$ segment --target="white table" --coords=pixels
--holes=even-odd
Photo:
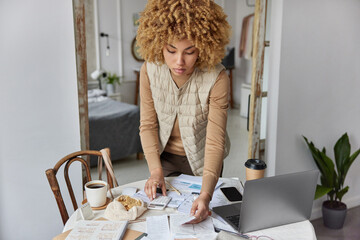
[[[276,227],[261,230],[248,233],[248,235],[254,236],[258,236],[265,235],[277,240],[316,240],[316,235],[313,227],[309,220],[299,222]],[[112,189],[114,196],[115,197],[121,194],[122,189],[129,187],[135,187],[142,190],[145,184],[146,180],[139,181],[123,185],[116,188]],[[143,219],[149,216],[169,214],[177,213],[177,210],[171,208],[167,208],[163,211],[153,210],[149,210],[139,217]],[[63,232],[64,232],[73,228],[77,220],[79,220],[78,215],[78,210],[71,215],[69,219],[66,223],[64,227]],[[142,232],[146,232],[146,222],[130,223],[128,228]],[[220,178],[224,182],[224,186],[232,186],[233,180],[226,178]],[[94,211],[95,219],[104,216],[104,210],[100,210],[98,211]]]

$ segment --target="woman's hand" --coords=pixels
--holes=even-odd
[[[210,195],[204,192],[202,192],[199,196],[193,203],[190,214],[196,217],[197,218],[189,222],[189,224],[195,224],[200,222],[206,219],[209,215],[209,205],[211,198],[210,200]]]
[[[166,186],[163,174],[162,168],[156,168],[151,171],[151,175],[149,179],[147,181],[145,185],[144,190],[146,194],[150,200],[151,202],[155,197],[156,199],[156,188],[158,187],[162,189],[162,192],[165,197],[166,195]]]

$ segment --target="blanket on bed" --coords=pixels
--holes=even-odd
[[[138,152],[142,152],[141,144],[139,135],[140,115],[140,111],[138,106],[112,100],[113,99],[106,99],[99,102],[89,102],[89,115],[90,147],[91,150],[99,150],[106,147],[110,147],[111,157],[112,160],[117,160]],[[96,165],[98,160],[92,158],[91,162],[91,166]]]

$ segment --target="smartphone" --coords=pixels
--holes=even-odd
[[[224,188],[220,188],[220,189],[229,201],[233,202],[234,201],[242,201],[242,196],[240,192],[234,187],[222,187]]]

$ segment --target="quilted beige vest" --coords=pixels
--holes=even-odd
[[[172,131],[176,117],[178,117],[180,132],[185,152],[193,173],[197,176],[202,175],[204,164],[204,159],[206,135],[206,129],[208,121],[209,105],[208,103],[210,92],[219,74],[224,68],[221,64],[217,65],[213,71],[202,71],[196,68],[186,83],[180,88],[177,87],[171,76],[169,68],[166,64],[159,66],[152,63],[147,63],[147,69],[154,105],[157,115],[159,127],[160,153],[162,153],[168,141]],[[224,158],[228,155],[230,147],[230,141],[226,132],[226,145],[224,151]]]

